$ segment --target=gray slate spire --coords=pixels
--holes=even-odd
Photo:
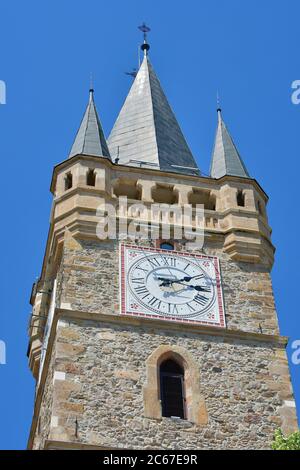
[[[91,89],[89,93],[89,101],[84,115],[70,152],[69,157],[70,158],[78,154],[82,154],[110,158],[108,147],[106,141],[97,112],[93,97],[93,90]]]
[[[222,118],[221,109],[218,109],[218,123],[213,153],[212,157],[210,175],[214,178],[220,178],[225,175],[230,175],[244,177],[249,177],[248,172],[238,151],[230,135]]]
[[[173,112],[162,89],[159,81],[148,58],[147,49],[145,49],[143,61],[108,139],[108,144],[112,158],[119,156],[119,164],[152,168],[181,173],[200,174],[196,163],[188,146]],[[179,168],[173,165],[198,169],[194,170]]]

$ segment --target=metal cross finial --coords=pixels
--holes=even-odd
[[[151,29],[143,22],[144,23],[137,28],[144,33],[143,34],[144,41],[141,47],[141,48],[144,52],[144,54],[148,54],[147,53],[150,48],[150,46],[147,42],[147,34]]]
[[[139,30],[143,32],[144,41],[146,44],[147,40],[147,33],[151,31],[150,27],[148,27],[145,23],[144,21],[143,24],[139,26],[138,27]]]

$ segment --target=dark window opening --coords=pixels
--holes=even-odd
[[[174,245],[171,243],[166,242],[162,242],[160,245],[160,248],[166,250],[173,251],[174,249]]]
[[[238,190],[237,195],[237,205],[243,207],[245,206],[245,195],[242,190]]]
[[[160,396],[162,408],[162,416],[167,417],[178,417],[185,420],[184,386],[184,370],[176,361],[169,359],[163,362],[160,366]]]
[[[65,190],[67,190],[71,188],[72,188],[73,182],[72,175],[73,174],[69,172],[69,173],[66,174],[65,179]]]
[[[87,184],[89,186],[95,186],[96,180],[96,174],[94,170],[93,169],[89,169],[87,173],[86,185]]]

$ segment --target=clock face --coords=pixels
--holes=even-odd
[[[121,244],[121,313],[125,314],[158,317],[169,320],[194,322],[225,327],[223,299],[222,295],[219,263],[216,257],[157,249],[146,248]]]

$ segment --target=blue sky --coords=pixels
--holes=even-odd
[[[275,265],[272,274],[281,332],[294,340],[300,339],[299,302],[299,144],[300,107],[291,103],[291,82],[300,78],[299,61],[299,28],[300,6],[298,1],[218,0],[172,0],[82,1],[70,0],[26,1],[6,0],[1,3],[1,46],[0,79],[5,81],[7,88],[7,105],[0,105],[0,141],[2,212],[1,246],[2,250],[0,338],[7,344],[7,365],[0,365],[0,449],[25,449],[33,408],[34,384],[27,366],[27,326],[30,309],[29,298],[32,283],[39,274],[47,235],[51,202],[49,189],[52,167],[66,158],[87,102],[90,72],[94,75],[95,99],[105,132],[109,132],[130,86],[131,78],[123,73],[137,66],[137,48],[141,40],[137,27],[144,20],[153,28],[149,37],[151,60],[201,169],[207,174],[216,124],[216,94],[219,89],[224,117],[251,175],[257,179],[270,197],[268,209],[270,223],[273,229],[273,242],[277,248]],[[300,365],[291,365],[292,378],[299,410],[300,406]]]

